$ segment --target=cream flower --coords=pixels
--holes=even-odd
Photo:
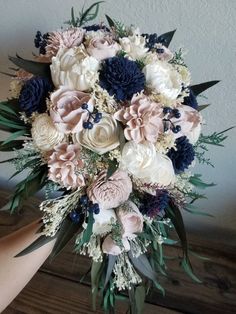
[[[143,228],[143,216],[140,212],[138,208],[133,202],[129,201],[127,201],[116,210],[116,214],[122,226],[123,232],[122,236],[125,237],[132,238],[136,236],[135,234],[138,233],[142,232]]]
[[[87,110],[81,108],[84,103],[88,105],[87,109],[91,112],[93,111],[94,101],[89,94],[79,91],[71,90],[64,86],[62,86],[57,90],[51,94],[50,99],[51,97],[51,102],[50,115],[57,129],[62,132],[67,134],[72,133],[80,132],[83,128],[83,124],[88,118],[89,114]]]
[[[121,129],[114,117],[108,114],[103,113],[102,119],[98,123],[94,124],[92,129],[84,129],[79,133],[74,134],[74,142],[79,142],[83,146],[101,155],[116,148],[116,147],[120,145],[119,136]]]
[[[158,184],[161,186],[166,186],[174,182],[175,177],[174,172],[173,166],[171,160],[167,156],[157,153],[154,144],[147,142],[140,143],[138,144],[133,141],[125,143],[122,153],[120,165],[120,168],[126,170],[135,177],[139,179],[144,183]]]
[[[96,35],[88,39],[85,44],[87,49],[88,54],[100,61],[109,58],[114,57],[116,54],[120,49],[119,45],[115,42],[110,34],[107,34],[103,32],[101,32],[101,34]]]
[[[146,45],[146,38],[138,34],[134,34],[131,36],[127,37],[123,37],[119,40],[121,47],[127,54],[130,58],[135,60],[144,58],[147,52],[148,52],[148,48],[144,45]]]
[[[112,228],[112,224],[117,220],[116,215],[113,209],[109,209],[109,210],[101,208],[99,214],[92,216],[94,217],[93,232],[94,234],[98,235],[102,235],[110,232]]]
[[[87,190],[87,194],[90,200],[94,203],[98,203],[101,209],[106,210],[117,207],[123,203],[128,200],[129,196],[132,191],[132,183],[129,177],[126,172],[118,170],[112,176],[107,179],[107,172],[105,171],[101,172],[98,177]]]
[[[64,140],[64,134],[58,131],[54,125],[52,120],[49,115],[45,113],[36,116],[32,124],[32,127],[31,132],[33,140],[35,144],[40,150],[45,151],[49,151],[53,149],[53,148]]]
[[[184,85],[185,86],[189,86],[191,81],[191,76],[190,72],[186,66],[180,65],[175,65],[176,70],[177,70],[181,77],[182,82]]]
[[[127,140],[133,140],[138,143],[139,143],[145,140],[155,143],[158,137],[163,131],[163,120],[162,122],[163,114],[163,110],[162,105],[152,101],[145,95],[136,95],[131,99],[131,103],[129,107],[122,108],[122,109],[115,113],[114,117],[118,120],[122,122],[126,127],[124,131],[124,134]]]
[[[143,72],[145,75],[147,87],[148,87],[157,93],[162,95],[171,100],[175,100],[177,98],[181,91],[181,77],[177,71],[169,64],[166,62],[159,61],[152,64],[148,64],[143,68]]]
[[[75,47],[80,45],[83,39],[85,32],[86,31],[82,28],[69,28],[69,29],[62,31],[58,31],[52,32],[49,34],[49,38],[47,40],[46,50],[46,54],[48,57],[52,57],[56,55],[60,47],[66,48],[70,48]]]
[[[99,61],[93,57],[87,55],[82,45],[80,47],[72,48],[60,48],[56,56],[52,58],[52,63],[50,67],[52,79],[54,84],[57,88],[61,85],[67,86],[68,88],[77,90],[84,91],[90,90],[95,83],[98,79]]]
[[[49,179],[59,184],[63,187],[70,189],[81,187],[85,185],[84,177],[81,173],[81,168],[82,170],[84,165],[80,157],[80,149],[79,145],[74,145],[65,143],[61,143],[63,144],[57,145],[54,149],[54,151],[49,158],[48,167],[49,165]]]
[[[191,144],[195,144],[197,141],[200,135],[201,131],[202,117],[200,113],[192,107],[184,105],[183,105],[176,106],[180,113],[180,118],[172,118],[171,120],[174,124],[182,126],[181,127],[181,131],[174,135],[177,138],[182,136],[186,136]]]

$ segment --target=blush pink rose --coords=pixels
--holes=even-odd
[[[48,57],[52,57],[56,55],[60,47],[66,48],[70,48],[75,47],[80,45],[83,39],[85,32],[86,31],[82,28],[70,28],[70,29],[62,31],[50,32],[48,40],[47,38],[46,54]]]
[[[120,49],[119,45],[113,40],[112,36],[108,34],[104,34],[103,36],[91,37],[93,38],[89,39],[86,45],[88,54],[100,61],[109,58],[114,57]]]
[[[150,100],[147,96],[143,95],[135,95],[131,100],[131,104],[129,107],[123,108],[115,113],[114,117],[125,125],[124,134],[127,140],[132,140],[136,142],[136,143],[140,143],[146,140],[152,143],[155,143],[160,134],[164,132],[162,119],[163,117],[163,109],[161,104],[155,102]]]
[[[60,185],[69,189],[72,188],[76,188],[81,187],[85,185],[84,177],[80,172],[84,165],[82,160],[80,158],[80,149],[79,145],[70,145],[66,143],[62,143],[54,147],[54,152],[50,155],[48,163],[49,171],[49,179],[55,182],[60,184]]]
[[[98,203],[102,209],[111,209],[117,207],[123,203],[128,200],[129,196],[132,191],[132,184],[131,180],[126,172],[118,170],[112,176],[107,179],[107,172],[103,171],[99,174],[97,178],[87,190],[87,194],[90,200],[94,203]]]
[[[122,253],[123,251],[127,251],[126,252],[130,250],[130,245],[127,239],[128,238],[123,238],[122,241],[123,248],[122,248],[115,243],[111,236],[112,235],[108,235],[104,240],[102,245],[102,249],[103,253],[104,253],[117,256],[118,255]]]
[[[87,110],[81,108],[84,103],[87,103],[89,112],[92,112],[93,110],[94,101],[89,94],[79,91],[71,90],[66,87],[62,86],[57,90],[51,94],[51,102],[50,115],[56,127],[60,132],[68,134],[69,133],[77,133],[83,130],[83,122],[87,120],[89,114]]]
[[[121,206],[116,210],[116,214],[123,228],[123,237],[134,237],[135,233],[139,233],[142,232],[143,228],[143,217],[138,208],[133,202],[129,201],[126,202],[126,203]]]

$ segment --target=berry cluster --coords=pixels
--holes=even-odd
[[[99,123],[102,118],[102,113],[98,112],[97,112],[94,114],[88,110],[88,105],[89,104],[85,103],[81,106],[84,110],[88,111],[89,115],[88,120],[83,123],[84,130],[85,129],[92,129],[94,124],[92,123]]]
[[[78,223],[80,222],[81,218],[81,214],[87,211],[87,212],[92,213],[97,215],[100,211],[99,204],[95,203],[94,205],[88,198],[87,195],[82,195],[79,200],[79,205],[80,213],[78,210],[74,210],[70,213],[70,217],[73,222]]]
[[[181,131],[181,126],[179,125],[174,125],[172,121],[170,119],[174,117],[175,118],[179,119],[181,116],[181,115],[178,109],[175,108],[173,109],[169,107],[164,107],[163,110],[164,115],[168,115],[166,116],[168,117],[163,119],[164,127],[164,132],[167,132],[170,128],[173,133],[177,133]]]
[[[47,44],[47,40],[49,36],[49,34],[47,33],[43,34],[39,31],[37,31],[34,41],[35,47],[38,48],[39,48],[39,53],[44,55],[45,53],[46,55],[46,49],[45,49]]]

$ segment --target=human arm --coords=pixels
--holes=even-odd
[[[41,235],[37,231],[40,226],[38,221],[36,221],[7,236],[0,239],[0,309],[0,313],[4,310],[19,293],[30,280],[47,258],[50,254],[55,243],[55,239],[26,255],[18,257],[14,257],[28,246]]]

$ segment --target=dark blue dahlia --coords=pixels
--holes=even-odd
[[[36,48],[39,48],[39,53],[44,55],[45,53],[46,55],[46,48],[47,42],[49,35],[49,33],[46,33],[42,35],[40,31],[37,31],[36,36],[35,34],[34,44]]]
[[[167,155],[172,161],[174,169],[177,174],[182,172],[189,167],[189,165],[193,162],[195,154],[193,146],[189,143],[189,141],[186,136],[182,136],[175,141],[176,147],[175,149],[171,148],[167,154]]]
[[[49,92],[53,90],[53,86],[49,79],[41,77],[33,77],[25,83],[21,91],[19,98],[19,105],[21,109],[21,110],[25,112],[27,116],[30,116],[33,112],[37,112],[41,113],[46,111],[46,99],[49,93]]]
[[[93,24],[94,25],[84,26],[83,29],[85,29],[87,31],[93,31],[104,30],[108,32],[110,32],[109,27],[108,29],[105,25]]]
[[[197,110],[198,106],[198,103],[196,97],[190,87],[189,89],[189,96],[184,97],[184,101],[183,104],[191,107]]]
[[[143,215],[146,215],[152,218],[156,217],[158,214],[165,210],[165,209],[168,205],[169,201],[169,195],[167,191],[165,190],[157,190],[155,196],[146,193],[143,198],[141,207],[139,208]]]
[[[140,92],[144,89],[145,77],[136,62],[127,59],[122,57],[112,57],[114,58],[109,58],[104,61],[102,68],[100,72],[100,86],[108,91],[111,96],[114,95],[117,101],[121,101],[130,100],[134,94]]]

